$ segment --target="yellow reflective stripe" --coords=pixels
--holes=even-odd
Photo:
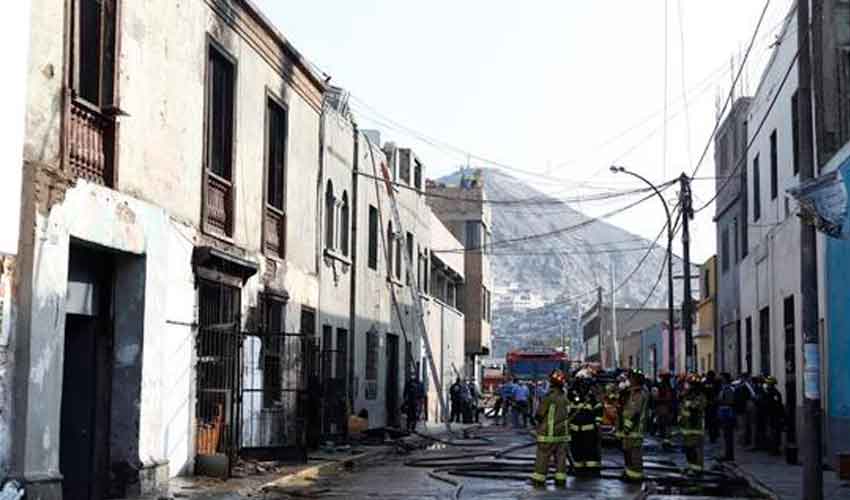
[[[704,430],[700,429],[681,429],[681,433],[684,435],[697,435],[701,436],[704,435]]]
[[[580,429],[578,425],[570,424],[569,427],[570,430],[573,431],[579,431]]]
[[[594,425],[596,424],[588,424],[580,426],[579,430],[582,431],[587,431],[594,430],[596,426]]]
[[[537,443],[561,443],[570,441],[568,436],[537,436]]]
[[[535,472],[531,474],[531,479],[536,482],[545,482],[546,478],[546,476]]]
[[[566,473],[557,472],[555,475],[555,480],[558,481],[566,481],[567,477]]]
[[[697,464],[693,464],[689,463],[688,465],[688,469],[695,471],[702,472],[703,470],[703,466]]]
[[[623,422],[623,426],[628,429],[631,429],[633,426],[634,425],[631,419],[626,418]]]
[[[574,467],[579,468],[587,467],[585,462],[579,462],[577,461],[573,463]]]
[[[555,407],[555,405],[550,403],[547,414],[547,436],[552,437],[554,434]]]
[[[586,467],[601,467],[601,463],[598,461],[589,461],[585,462]]]
[[[627,477],[634,479],[643,479],[643,474],[642,472],[637,470],[633,470],[629,468],[625,468],[625,473]]]

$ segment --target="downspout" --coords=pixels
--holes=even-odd
[[[347,366],[348,366],[347,381],[348,410],[349,414],[354,414],[354,392],[353,388],[354,372],[356,320],[357,309],[356,294],[358,260],[358,211],[359,199],[358,195],[359,175],[359,151],[358,128],[356,123],[352,123],[353,131],[352,140],[353,138],[352,191],[350,214],[351,233],[350,242],[350,254],[351,262],[350,281],[348,355]]]

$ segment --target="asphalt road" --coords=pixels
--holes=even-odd
[[[569,478],[566,488],[558,488],[550,481],[545,488],[536,488],[527,481],[528,472],[493,469],[485,474],[491,476],[487,478],[454,477],[439,467],[413,467],[405,465],[406,461],[491,452],[530,442],[531,438],[525,433],[498,427],[488,427],[480,430],[479,434],[493,441],[486,446],[467,447],[436,444],[404,456],[389,456],[372,463],[362,464],[352,471],[318,481],[310,489],[316,498],[348,498],[352,499],[383,498],[452,499],[457,488],[432,476],[432,473],[462,485],[458,498],[496,500],[511,499],[586,498],[592,499],[615,498],[635,498],[641,491],[642,485],[627,483],[614,478],[621,473],[622,453],[615,449],[605,449],[603,464],[608,467],[603,478]],[[738,496],[743,492],[728,489],[722,478],[713,480],[725,489],[710,491],[697,482],[687,482],[669,468],[683,468],[685,464],[683,453],[679,450],[667,452],[661,450],[651,437],[646,444],[646,464],[660,466],[664,470],[646,471],[649,474],[671,478],[675,486],[669,487],[669,481],[662,478],[659,483],[667,486],[666,493],[714,494],[725,497]],[[512,458],[533,458],[534,448],[530,447],[511,453]],[[472,463],[493,462],[493,456],[463,459],[462,461]],[[705,457],[711,457],[716,449],[708,445]],[[714,462],[707,458],[707,467]]]

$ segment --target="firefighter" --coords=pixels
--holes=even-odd
[[[673,388],[670,381],[670,374],[666,372],[661,372],[659,379],[659,383],[657,389],[654,394],[655,402],[655,412],[658,436],[662,441],[662,445],[665,449],[672,446],[672,442],[670,438],[670,430],[673,418],[675,397]]]
[[[619,387],[621,391],[621,408],[618,421],[618,433],[622,438],[622,444],[625,468],[624,473],[624,479],[628,481],[640,481],[644,480],[643,467],[642,446],[648,417],[649,395],[643,384],[643,375],[638,371],[629,371],[625,379],[621,381]]]
[[[569,441],[568,427],[569,423],[569,404],[564,391],[567,377],[565,373],[556,369],[550,375],[550,390],[540,404],[535,417],[537,424],[536,432],[537,450],[534,472],[530,478],[536,487],[545,485],[546,476],[551,458],[554,454],[556,465],[555,483],[559,486],[566,486],[567,445]]]
[[[781,453],[782,435],[784,427],[785,408],[784,407],[781,394],[776,386],[778,381],[772,375],[765,378],[765,388],[764,395],[769,431],[767,440],[769,452],[774,455],[778,455]]]
[[[683,444],[688,465],[686,472],[692,475],[702,475],[704,459],[703,453],[706,401],[701,378],[695,374],[689,374],[684,381],[682,389],[682,398],[680,406],[678,421],[683,438]]]
[[[601,444],[599,427],[602,421],[603,406],[592,385],[592,375],[588,369],[582,369],[577,374],[568,395],[571,412],[570,429],[570,449],[573,459],[573,465],[576,476],[599,476],[601,468]]]

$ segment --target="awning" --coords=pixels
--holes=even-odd
[[[258,272],[259,268],[258,264],[249,260],[230,254],[222,250],[210,246],[194,247],[192,262],[194,268],[201,267],[227,274],[240,278],[243,282]]]

